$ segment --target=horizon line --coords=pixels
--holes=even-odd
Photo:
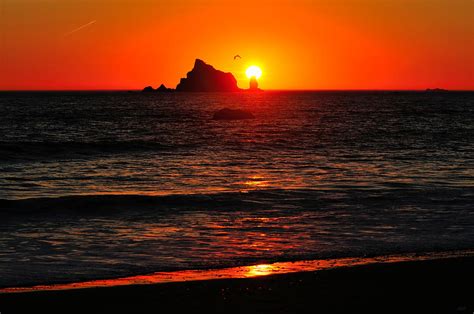
[[[335,89],[265,89],[262,91],[277,92],[322,92],[335,91],[333,92],[342,91],[351,91],[355,92],[360,91],[371,91],[390,92],[394,91],[417,92],[424,92],[429,90],[433,90],[440,89],[441,92],[474,92],[474,89],[452,89],[436,88],[414,89],[372,89],[368,88],[350,89],[339,89],[333,88]],[[143,89],[126,89],[118,88],[116,89],[113,88],[109,89],[0,89],[0,92],[141,92]],[[238,93],[239,91],[235,92],[224,92],[227,93]],[[197,92],[188,92],[191,93],[199,93]],[[215,92],[208,92],[211,93],[217,93]]]

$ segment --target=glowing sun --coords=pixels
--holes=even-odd
[[[258,79],[262,75],[262,71],[258,66],[254,66],[255,65],[248,67],[246,71],[246,75],[249,79],[250,78],[254,76]]]

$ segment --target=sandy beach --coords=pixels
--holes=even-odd
[[[228,279],[145,285],[53,291],[41,291],[25,293],[5,293],[0,295],[0,312],[5,313],[31,313],[31,311],[49,313],[91,312],[110,313],[169,313],[173,312],[206,313],[409,313],[473,313],[474,301],[471,286],[474,278],[473,257],[462,257],[436,260],[382,264],[374,264],[310,272],[305,272],[241,279]]]

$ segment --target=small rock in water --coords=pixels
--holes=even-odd
[[[247,111],[238,109],[234,109],[224,108],[214,113],[213,118],[215,120],[233,120],[250,119],[255,118],[253,114]]]
[[[148,86],[146,87],[141,91],[144,92],[153,92],[155,91],[152,86]]]

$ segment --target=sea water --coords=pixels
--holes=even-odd
[[[106,278],[161,271],[228,267],[267,262],[474,249],[474,92],[273,92],[256,93],[185,93],[145,94],[137,92],[0,92],[0,287]],[[214,112],[225,107],[250,111],[255,119],[226,121],[212,119]]]

